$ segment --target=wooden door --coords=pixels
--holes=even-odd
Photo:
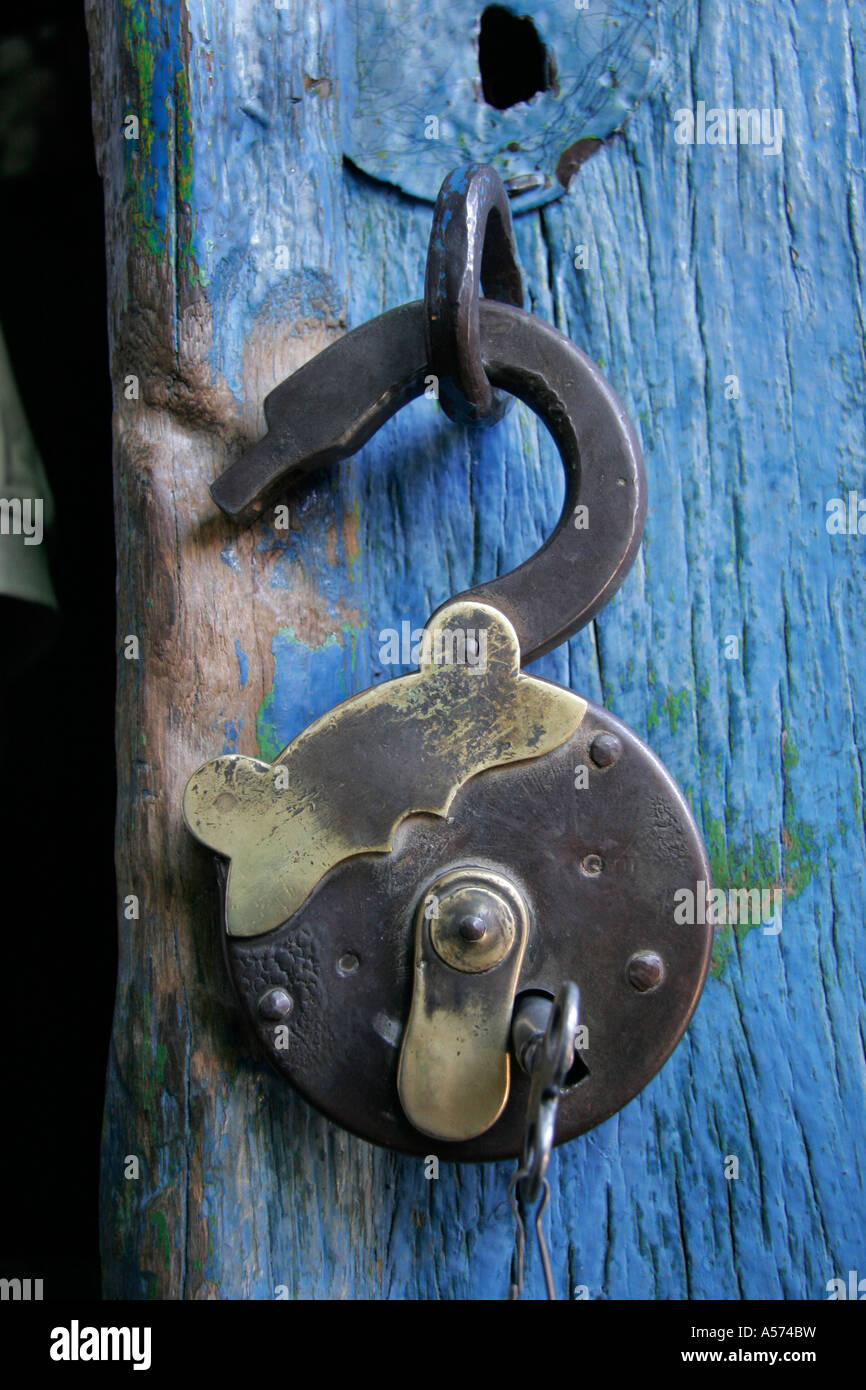
[[[420,625],[445,597],[527,558],[555,522],[563,487],[555,451],[525,407],[479,437],[452,426],[423,398],[401,413],[354,460],[312,480],[286,529],[229,525],[210,500],[207,484],[260,433],[265,392],[346,329],[420,294],[431,207],[343,162],[334,35],[348,13],[332,0],[88,0],[97,149],[105,187],[114,409],[118,593],[118,987],[103,1147],[103,1253],[107,1296],[189,1298],[502,1298],[514,1234],[505,1193],[511,1165],[444,1167],[431,1181],[422,1162],[375,1149],[330,1126],[271,1074],[243,1030],[222,961],[212,863],[183,830],[179,800],[191,769],[227,749],[269,757],[333,703],[397,672],[380,661],[382,631]],[[711,979],[687,1036],[663,1071],[628,1108],[553,1157],[549,1244],[560,1297],[685,1299],[826,1298],[829,1280],[862,1266],[864,1245],[862,1003],[864,603],[864,461],[862,271],[866,230],[857,81],[863,55],[863,12],[838,0],[723,7],[682,0],[650,19],[657,60],[648,90],[621,132],[581,166],[568,195],[515,221],[532,311],[556,324],[603,366],[639,428],[648,469],[649,511],[643,550],[623,589],[593,624],[534,668],[608,706],[646,739],[687,793],[710,848],[715,885],[778,891],[782,913],[766,925],[719,927]],[[732,142],[709,139],[708,112],[742,107],[783,113],[783,137]],[[423,23],[436,6],[408,6],[407,23]]]

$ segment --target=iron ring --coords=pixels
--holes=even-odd
[[[425,273],[425,306],[429,368],[438,380],[439,401],[446,415],[455,423],[488,426],[498,422],[512,403],[509,397],[493,390],[484,367],[479,324],[479,285],[487,298],[522,308],[524,300],[521,272],[517,263],[508,195],[499,176],[489,165],[475,164],[452,171],[443,183],[435,206]]]

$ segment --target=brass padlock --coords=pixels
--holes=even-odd
[[[695,1007],[708,970],[713,928],[675,924],[675,893],[711,879],[704,845],[685,800],[653,753],[610,712],[521,668],[586,624],[620,586],[639,546],[645,511],[645,483],[639,446],[622,405],[595,365],[560,333],[522,310],[505,194],[492,172],[470,168],[447,181],[437,206],[424,300],[400,307],[346,335],[280,385],[265,401],[268,435],[211,488],[222,509],[240,521],[257,517],[289,477],[350,455],[440,367],[450,414],[478,422],[498,418],[507,403],[492,387],[522,398],[551,429],[565,468],[567,495],[558,525],[539,553],[516,570],[448,600],[431,618],[424,632],[419,670],[356,695],[313,723],[272,762],[232,754],[205,763],[188,781],[183,810],[192,833],[219,856],[227,964],[265,1054],[298,1091],[334,1122],[370,1141],[410,1153],[468,1160],[514,1157],[523,1151],[531,1077],[513,1063],[512,1024],[523,1000],[553,1000],[565,980],[577,983],[581,1024],[556,1115],[555,1142],[571,1139],[608,1117],[641,1090],[671,1054]],[[508,302],[478,298],[478,282]],[[590,525],[574,527],[579,508]]]

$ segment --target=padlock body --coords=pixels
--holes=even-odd
[[[324,1115],[368,1141],[412,1154],[471,1161],[513,1158],[521,1153],[529,1083],[515,1065],[506,1109],[487,1132],[460,1144],[437,1141],[413,1128],[401,1109],[397,1085],[401,1040],[410,1013],[413,985],[413,923],[431,885],[451,869],[474,866],[502,875],[513,884],[527,905],[530,926],[516,991],[555,994],[566,978],[577,982],[581,999],[578,1059],[558,1111],[557,1144],[589,1130],[625,1105],[648,1083],[671,1054],[695,1009],[709,966],[714,929],[682,909],[683,902],[705,902],[711,879],[706,853],[687,803],[661,763],[633,732],[607,711],[591,703],[575,734],[553,752],[475,775],[457,793],[446,816],[411,815],[398,826],[390,853],[357,854],[329,871],[296,913],[276,929],[251,939],[224,935],[228,966],[242,1003],[262,1047],[278,1071]],[[358,795],[376,796],[374,758],[369,782]]]

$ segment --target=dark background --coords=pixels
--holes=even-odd
[[[114,774],[115,589],[102,192],[92,143],[88,57],[82,4],[67,0],[31,0],[23,14],[5,9],[0,19],[0,318],[21,397],[47,473],[56,508],[48,555],[61,612],[35,657],[29,649],[39,625],[25,606],[0,601],[0,779],[2,810],[2,1100],[0,1276],[44,1278],[44,1297],[99,1296],[98,1233],[98,1168],[103,1095],[116,963],[113,850]]]

